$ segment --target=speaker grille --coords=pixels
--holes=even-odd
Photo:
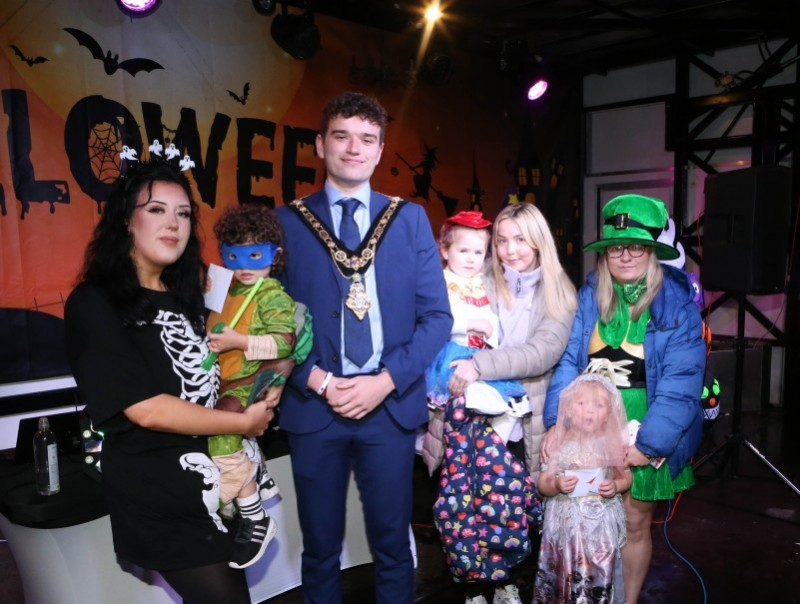
[[[770,165],[747,168],[708,176],[705,182],[706,207],[703,222],[703,252],[700,277],[704,289],[753,294],[770,294],[782,292],[785,288],[791,206],[792,172],[790,168]]]

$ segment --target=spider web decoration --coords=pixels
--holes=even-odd
[[[90,164],[96,177],[105,184],[113,184],[118,178],[121,170],[119,155],[121,148],[121,140],[119,128],[113,124],[106,122],[97,124],[93,127],[87,144],[89,152]]]

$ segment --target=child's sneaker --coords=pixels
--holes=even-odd
[[[493,604],[522,604],[517,587],[510,584],[503,587],[497,587],[495,590],[493,600]]]
[[[255,521],[246,517],[240,517],[237,533],[235,537],[229,566],[238,569],[246,568],[257,562],[263,555],[269,543],[274,537],[277,531],[276,523],[267,515],[265,518]]]
[[[269,473],[267,469],[266,461],[262,459],[262,461],[257,470],[256,479],[258,485],[259,493],[262,501],[266,501],[278,495],[281,491]]]

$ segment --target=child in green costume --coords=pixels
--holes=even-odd
[[[255,400],[266,400],[270,408],[277,406],[287,377],[296,363],[304,361],[311,347],[311,323],[304,306],[295,302],[272,276],[283,269],[282,227],[272,209],[259,204],[245,204],[227,210],[216,223],[214,229],[225,266],[234,271],[234,278],[221,312],[210,314],[208,325],[216,326],[209,335],[211,352],[219,354],[221,386],[216,408],[239,412]],[[209,438],[210,453],[220,471],[220,496],[223,515],[229,515],[234,501],[241,515],[230,564],[234,568],[246,568],[260,559],[277,530],[274,520],[266,514],[261,502],[279,494],[279,489],[269,474],[262,454],[255,439],[245,439],[239,435],[219,435]],[[237,314],[234,328],[229,327]],[[240,312],[249,295],[250,300]]]

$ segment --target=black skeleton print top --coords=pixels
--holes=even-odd
[[[67,353],[82,402],[86,404],[95,429],[104,433],[101,461],[102,475],[112,527],[115,550],[120,557],[145,568],[168,570],[200,566],[228,560],[231,534],[217,514],[219,481],[219,472],[209,457],[207,436],[189,436],[145,429],[130,422],[123,413],[127,407],[160,394],[171,394],[193,403],[211,407],[215,405],[219,384],[218,364],[207,372],[199,366],[209,351],[206,333],[196,334],[170,293],[147,291],[159,312],[150,324],[125,327],[103,290],[83,283],[71,293],[65,307]]]

